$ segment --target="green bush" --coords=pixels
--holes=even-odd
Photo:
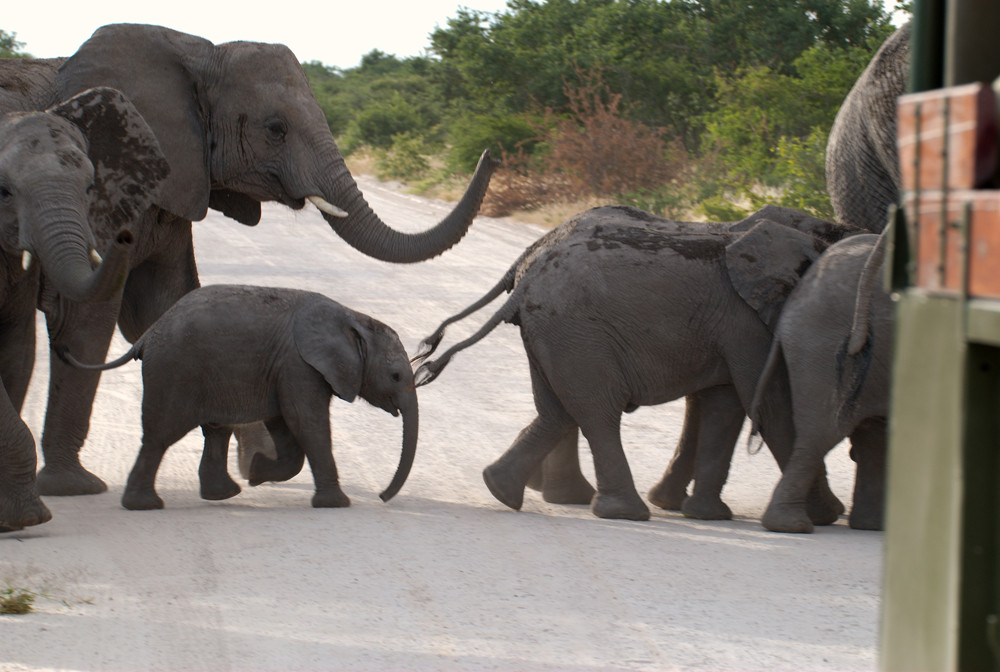
[[[419,137],[411,133],[404,133],[393,136],[392,148],[385,150],[376,150],[376,177],[381,180],[390,180],[394,179],[411,182],[423,179],[431,167],[422,153],[423,143]]]
[[[472,173],[483,151],[488,148],[494,157],[500,158],[504,150],[511,152],[518,148],[523,148],[529,155],[533,151],[540,133],[539,122],[525,114],[500,116],[467,114],[457,119],[451,126],[449,133],[451,140],[448,152],[448,169],[461,173]]]

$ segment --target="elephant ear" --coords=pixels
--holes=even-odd
[[[809,266],[820,256],[827,246],[824,242],[808,234],[769,220],[761,220],[726,247],[726,264],[733,287],[745,302],[755,310],[768,328],[773,332],[785,301]]]
[[[297,310],[293,319],[292,329],[295,345],[302,359],[322,375],[338,397],[351,402],[358,396],[362,382],[366,345],[362,327],[344,307],[324,297],[309,301]]]
[[[155,134],[172,170],[156,204],[180,218],[195,221],[205,218],[209,202],[210,178],[207,125],[199,91],[203,90],[202,65],[210,62],[215,46],[206,40],[156,26],[117,24],[100,28],[60,68],[57,82],[59,100],[64,100],[93,87],[111,87],[122,91],[139,111]]]
[[[94,186],[90,216],[98,237],[107,238],[124,228],[129,228],[156,199],[166,178],[170,173],[170,167],[154,134],[138,111],[120,91],[107,88],[89,89],[50,109],[50,113],[64,117],[79,128],[88,141],[88,155],[94,168]]]

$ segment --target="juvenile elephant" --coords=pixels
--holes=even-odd
[[[340,487],[330,438],[329,403],[333,394],[351,403],[357,396],[403,420],[402,452],[396,475],[381,497],[386,502],[401,489],[412,465],[418,437],[418,404],[408,357],[395,332],[387,326],[315,292],[236,285],[212,285],[192,291],[170,308],[122,357],[102,365],[81,365],[61,343],[53,345],[57,355],[73,366],[106,370],[141,358],[144,389],[142,405],[143,442],[122,497],[123,507],[134,510],[163,508],[163,502],[154,489],[156,471],[167,448],[200,425],[206,442],[199,472],[202,498],[215,500],[233,497],[241,491],[227,472],[228,444],[235,425],[264,420],[277,445],[277,461],[257,454],[251,467],[251,483],[292,478],[301,469],[304,455],[309,461],[315,484],[313,507],[349,507],[350,500]]]
[[[84,92],[44,112],[9,112],[0,116],[0,381],[0,532],[48,521],[51,515],[38,496],[35,477],[36,455],[35,441],[19,416],[34,366],[36,307],[40,305],[55,323],[67,318],[76,302],[106,302],[119,292],[127,274],[132,235],[123,227],[147,207],[169,169],[154,136],[134,107],[117,90],[95,89]],[[100,246],[106,257],[101,264],[92,225],[119,232],[109,247]],[[56,293],[75,303],[53,300]],[[40,279],[44,270],[43,294],[39,299]]]
[[[848,94],[838,112],[829,136],[825,164],[827,188],[837,221],[878,233],[886,226],[888,206],[899,202],[900,174],[898,160],[896,121],[897,98],[906,91],[909,68],[910,23],[907,23],[887,38]]]
[[[416,370],[418,386],[433,381],[456,353],[476,343],[503,321],[519,325],[528,357],[537,416],[501,458],[484,470],[484,478],[493,495],[511,508],[521,508],[524,486],[551,450],[567,433],[579,428],[589,441],[598,485],[590,507],[599,518],[647,519],[650,512],[636,492],[620,441],[621,413],[715,388],[731,386],[747,409],[770,346],[771,332],[784,300],[800,274],[827,246],[818,238],[765,219],[743,232],[678,232],[675,227],[659,228],[657,217],[629,208],[598,208],[579,216],[558,242],[543,248],[528,248],[535,260],[524,268],[507,301],[477,333]],[[777,405],[762,405],[764,437],[782,466],[791,448],[791,426]],[[512,278],[519,272],[516,264],[505,277]]]
[[[894,317],[892,301],[879,282],[885,255],[886,235],[859,235],[832,245],[806,273],[786,301],[749,415],[757,427],[764,429],[758,410],[778,377],[788,375],[795,440],[792,453],[761,522],[768,529],[781,532],[810,532],[814,529],[803,504],[808,488],[822,468],[824,456],[844,438],[850,436],[857,472],[850,526],[859,529],[881,529],[884,504],[886,437]]]
[[[745,418],[744,406],[732,385],[719,385],[688,394],[685,399],[686,409],[682,434],[672,459],[660,481],[649,490],[648,500],[664,509],[682,511],[686,516],[702,519],[729,519],[733,514],[720,496],[727,478],[732,454]],[[737,222],[687,222],[664,219],[629,208],[605,207],[587,211],[570,219],[547,233],[526,249],[497,284],[478,301],[458,314],[445,320],[424,342],[420,358],[426,358],[437,348],[448,326],[474,313],[505,292],[511,293],[532,265],[546,252],[582,230],[607,225],[635,224],[664,233],[746,232],[762,221],[769,220],[830,243],[861,231],[822,220],[793,209],[769,205]],[[589,505],[595,490],[583,475],[579,463],[578,432],[575,427],[559,440],[529,481],[529,486],[540,490],[545,502]],[[843,512],[843,506],[832,496],[818,492],[811,499],[811,514],[816,521],[827,521]],[[689,494],[688,487],[693,480],[695,485]]]
[[[146,118],[157,137],[173,171],[153,206],[144,210],[133,228],[135,243],[129,275],[120,295],[95,310],[75,311],[61,322],[49,321],[50,340],[69,346],[76,356],[89,361],[104,360],[116,322],[126,338],[133,342],[179,298],[199,285],[192,242],[191,222],[203,219],[210,207],[250,227],[259,221],[262,201],[275,201],[296,209],[314,202],[337,235],[364,254],[395,263],[418,262],[438,255],[459,241],[472,223],[489,183],[494,162],[485,154],[462,200],[440,224],[424,232],[406,233],[388,227],[369,206],[346,166],[299,62],[286,46],[247,42],[216,45],[204,39],[157,26],[120,24],[101,27],[57,71],[54,94],[65,98],[95,86],[111,86],[124,92]],[[106,485],[81,465],[78,453],[87,434],[99,373],[75,370],[53,356],[42,448],[45,463],[37,478],[42,494],[71,495],[104,492]],[[40,68],[45,77],[28,75],[26,85],[39,90],[34,98],[41,99],[52,68]],[[114,230],[99,230],[97,239],[107,242]]]

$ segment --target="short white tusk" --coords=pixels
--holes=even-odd
[[[29,270],[33,260],[32,254],[27,250],[23,250],[22,257],[22,266],[25,271]]]
[[[95,264],[99,265],[103,263],[103,261],[96,249],[92,249],[90,253],[90,258]]]
[[[334,217],[343,218],[349,216],[347,212],[330,203],[321,197],[317,196],[309,196],[306,198],[322,212]]]

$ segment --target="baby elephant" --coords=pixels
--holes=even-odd
[[[350,402],[358,396],[394,415],[403,414],[402,452],[396,474],[381,498],[387,502],[404,485],[414,458],[418,434],[418,404],[409,359],[395,331],[371,317],[354,311],[320,294],[297,290],[220,284],[197,289],[183,297],[153,324],[124,356],[103,365],[79,364],[64,347],[52,346],[70,365],[98,370],[118,367],[133,359],[141,359],[144,390],[142,405],[143,442],[122,498],[124,508],[135,510],[163,508],[163,501],[154,490],[155,476],[166,449],[200,425],[206,441],[199,471],[202,498],[216,500],[232,497],[241,491],[227,472],[228,445],[234,426],[264,420],[277,448],[277,460],[256,454],[251,465],[250,484],[288,479],[299,472],[307,456],[315,482],[314,507],[347,507],[351,501],[341,489],[331,446],[329,411],[331,394]]]

